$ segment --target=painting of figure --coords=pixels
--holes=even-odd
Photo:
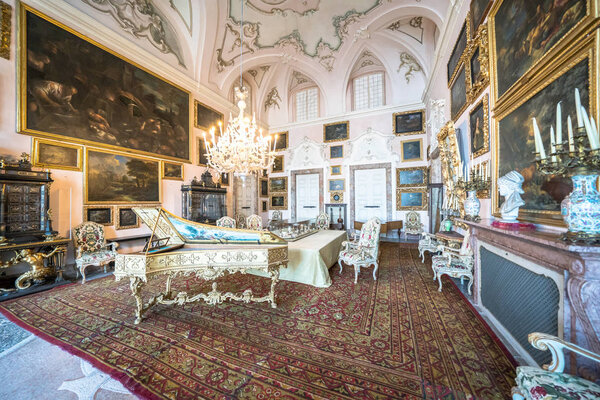
[[[424,110],[419,110],[419,111],[396,113],[394,115],[394,132],[396,135],[405,134],[419,134],[424,133]]]
[[[485,17],[492,3],[492,0],[472,0],[470,4],[470,12],[472,35],[470,36],[474,37],[477,29]]]
[[[567,116],[571,117],[574,129],[576,129],[577,120],[575,107],[574,88],[578,88],[581,95],[581,103],[589,111],[590,99],[588,90],[589,76],[588,63],[589,59],[586,57],[547,86],[542,89],[530,99],[499,121],[498,141],[499,149],[499,168],[497,176],[502,176],[514,169],[524,177],[523,189],[525,193],[521,196],[526,204],[520,210],[532,210],[536,212],[559,212],[561,200],[572,190],[571,179],[554,176],[546,176],[538,171],[534,162],[535,150],[532,118],[535,116],[547,154],[550,152],[550,127],[556,124],[555,106],[560,100],[562,111],[562,125],[563,139],[567,139]]]
[[[481,73],[481,65],[479,57],[479,47],[477,47],[473,53],[469,62],[470,62],[470,71],[471,69],[470,76],[471,84],[473,84],[477,83],[480,77]]]
[[[460,32],[449,59],[447,66],[447,77],[448,83],[450,83],[453,75],[460,62],[462,55],[466,48],[468,42],[467,33],[467,22],[465,21]]]
[[[229,173],[221,173],[220,178],[220,182],[222,186],[229,186]]]
[[[460,70],[453,84],[452,84],[450,96],[451,98],[451,113],[452,119],[456,119],[460,115],[467,103],[466,91],[465,70],[464,65]]]
[[[217,111],[197,101],[194,101],[195,110],[194,123],[195,127],[203,129],[207,131],[214,127],[216,131],[215,133],[219,132],[219,128],[218,126],[219,122],[223,125],[223,115]]]
[[[340,141],[348,139],[349,131],[349,121],[342,121],[344,122],[339,122],[327,124],[323,125],[323,142],[331,142]]]
[[[522,76],[553,46],[587,14],[586,6],[587,0],[542,0],[536,1],[504,0],[494,16],[495,44],[498,97],[500,97]]]
[[[489,137],[485,131],[487,125],[485,120],[489,117],[485,112],[487,111],[484,106],[484,102],[482,101],[476,106],[472,110],[469,115],[471,147],[471,153],[475,156],[473,157],[479,156],[482,151],[485,152],[486,144],[486,139]]]
[[[25,6],[22,18],[24,32],[22,45],[26,55],[23,59],[21,78],[19,132],[104,147],[117,148],[140,153],[149,153],[172,159],[189,160],[189,93],[89,41]]]
[[[85,193],[85,203],[92,203],[146,203],[150,202],[155,203],[160,203],[159,162],[135,157],[91,150],[87,150],[86,158]]]
[[[200,166],[206,166],[208,165],[208,161],[206,143],[204,138],[200,136],[197,140],[197,144],[198,164]]]
[[[263,197],[267,197],[268,195],[268,179],[262,178],[260,178],[260,196]]]

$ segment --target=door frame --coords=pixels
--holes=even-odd
[[[349,170],[350,177],[349,194],[350,222],[346,225],[350,228],[354,226],[355,216],[355,170],[376,169],[380,169],[384,168],[386,171],[386,197],[387,221],[391,221],[393,212],[392,207],[392,166],[391,161],[387,163],[366,164],[358,165],[350,165]],[[360,222],[366,222],[365,220]]]
[[[323,168],[312,168],[314,169],[297,170],[291,171],[290,178],[290,197],[289,201],[291,214],[291,219],[294,220],[296,219],[296,176],[299,175],[319,174],[319,213],[324,212],[324,197],[323,193],[324,179]]]

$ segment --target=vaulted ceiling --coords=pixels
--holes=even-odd
[[[432,68],[436,42],[450,2],[439,0],[244,0],[243,15],[243,44],[240,35],[240,23],[242,19],[242,0],[64,0],[101,23],[222,96],[229,98],[232,86],[239,80],[242,57],[245,81],[252,81],[253,102],[259,118],[269,119],[268,107],[264,107],[274,87],[279,97],[285,99],[293,76],[300,74],[316,84],[321,89],[327,114],[340,112],[346,106],[338,100],[346,91],[350,76],[362,65],[382,65],[393,93],[388,94],[388,104],[401,104],[419,101]]]

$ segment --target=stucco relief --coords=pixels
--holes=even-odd
[[[427,124],[429,138],[429,142],[433,150],[438,144],[437,139],[437,135],[440,130],[445,124],[446,120],[445,113],[446,103],[445,99],[431,99],[429,102],[429,111],[427,114],[429,117]]]
[[[217,58],[216,62],[218,72],[223,72],[225,68],[233,65],[236,58],[240,57],[240,46],[242,46],[244,54],[249,53],[254,53],[256,50],[256,42],[258,34],[258,24],[246,23],[245,21],[243,28],[243,46],[238,23],[237,25],[231,18],[225,25],[225,30],[220,47],[216,51]]]
[[[377,161],[389,161],[400,162],[398,154],[394,153],[392,149],[393,140],[397,137],[394,135],[386,135],[380,132],[376,131],[369,127],[362,135],[348,142],[349,152],[349,163],[354,164],[367,163]]]
[[[325,152],[327,145],[320,143],[318,143],[305,136],[302,140],[300,144],[288,150],[289,170],[313,168],[322,168],[328,164]]]
[[[410,83],[410,79],[414,73],[422,71],[421,67],[417,61],[413,56],[406,52],[400,52],[400,63],[396,72],[400,73],[402,69],[405,69],[405,73],[404,75],[407,83]]]
[[[266,74],[270,68],[270,65],[264,65],[257,68],[251,69],[247,71],[249,75],[251,75],[255,82],[258,88],[259,87],[260,87]]]
[[[266,99],[264,103],[264,108],[266,112],[270,107],[275,107],[275,105],[278,109],[280,108],[280,104],[279,104],[282,100],[278,92],[277,87],[273,87],[268,93]]]
[[[404,34],[410,37],[415,40],[421,44],[423,43],[424,29],[422,25],[423,17],[416,16],[407,21],[406,19],[401,19],[394,22],[387,27],[388,30],[399,32]]]

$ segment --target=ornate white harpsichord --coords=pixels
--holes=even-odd
[[[133,208],[136,214],[152,230],[152,234],[143,251],[131,254],[117,254],[114,274],[117,281],[123,278],[129,278],[132,293],[136,300],[136,324],[141,322],[143,314],[155,304],[181,304],[202,300],[209,304],[218,304],[228,299],[250,302],[268,302],[276,309],[275,286],[279,279],[279,268],[288,266],[288,250],[286,241],[267,231],[257,231],[226,228],[196,223],[176,216],[160,208]],[[227,274],[238,272],[245,273],[251,269],[261,270],[268,273],[272,281],[270,291],[266,296],[256,297],[250,288],[241,293],[223,293],[217,290],[216,281],[212,286],[212,292],[189,295],[185,292],[175,292],[171,290],[171,279],[178,275],[194,275],[209,281]],[[148,279],[161,275],[167,275],[165,291],[152,297],[144,305],[140,291]]]

